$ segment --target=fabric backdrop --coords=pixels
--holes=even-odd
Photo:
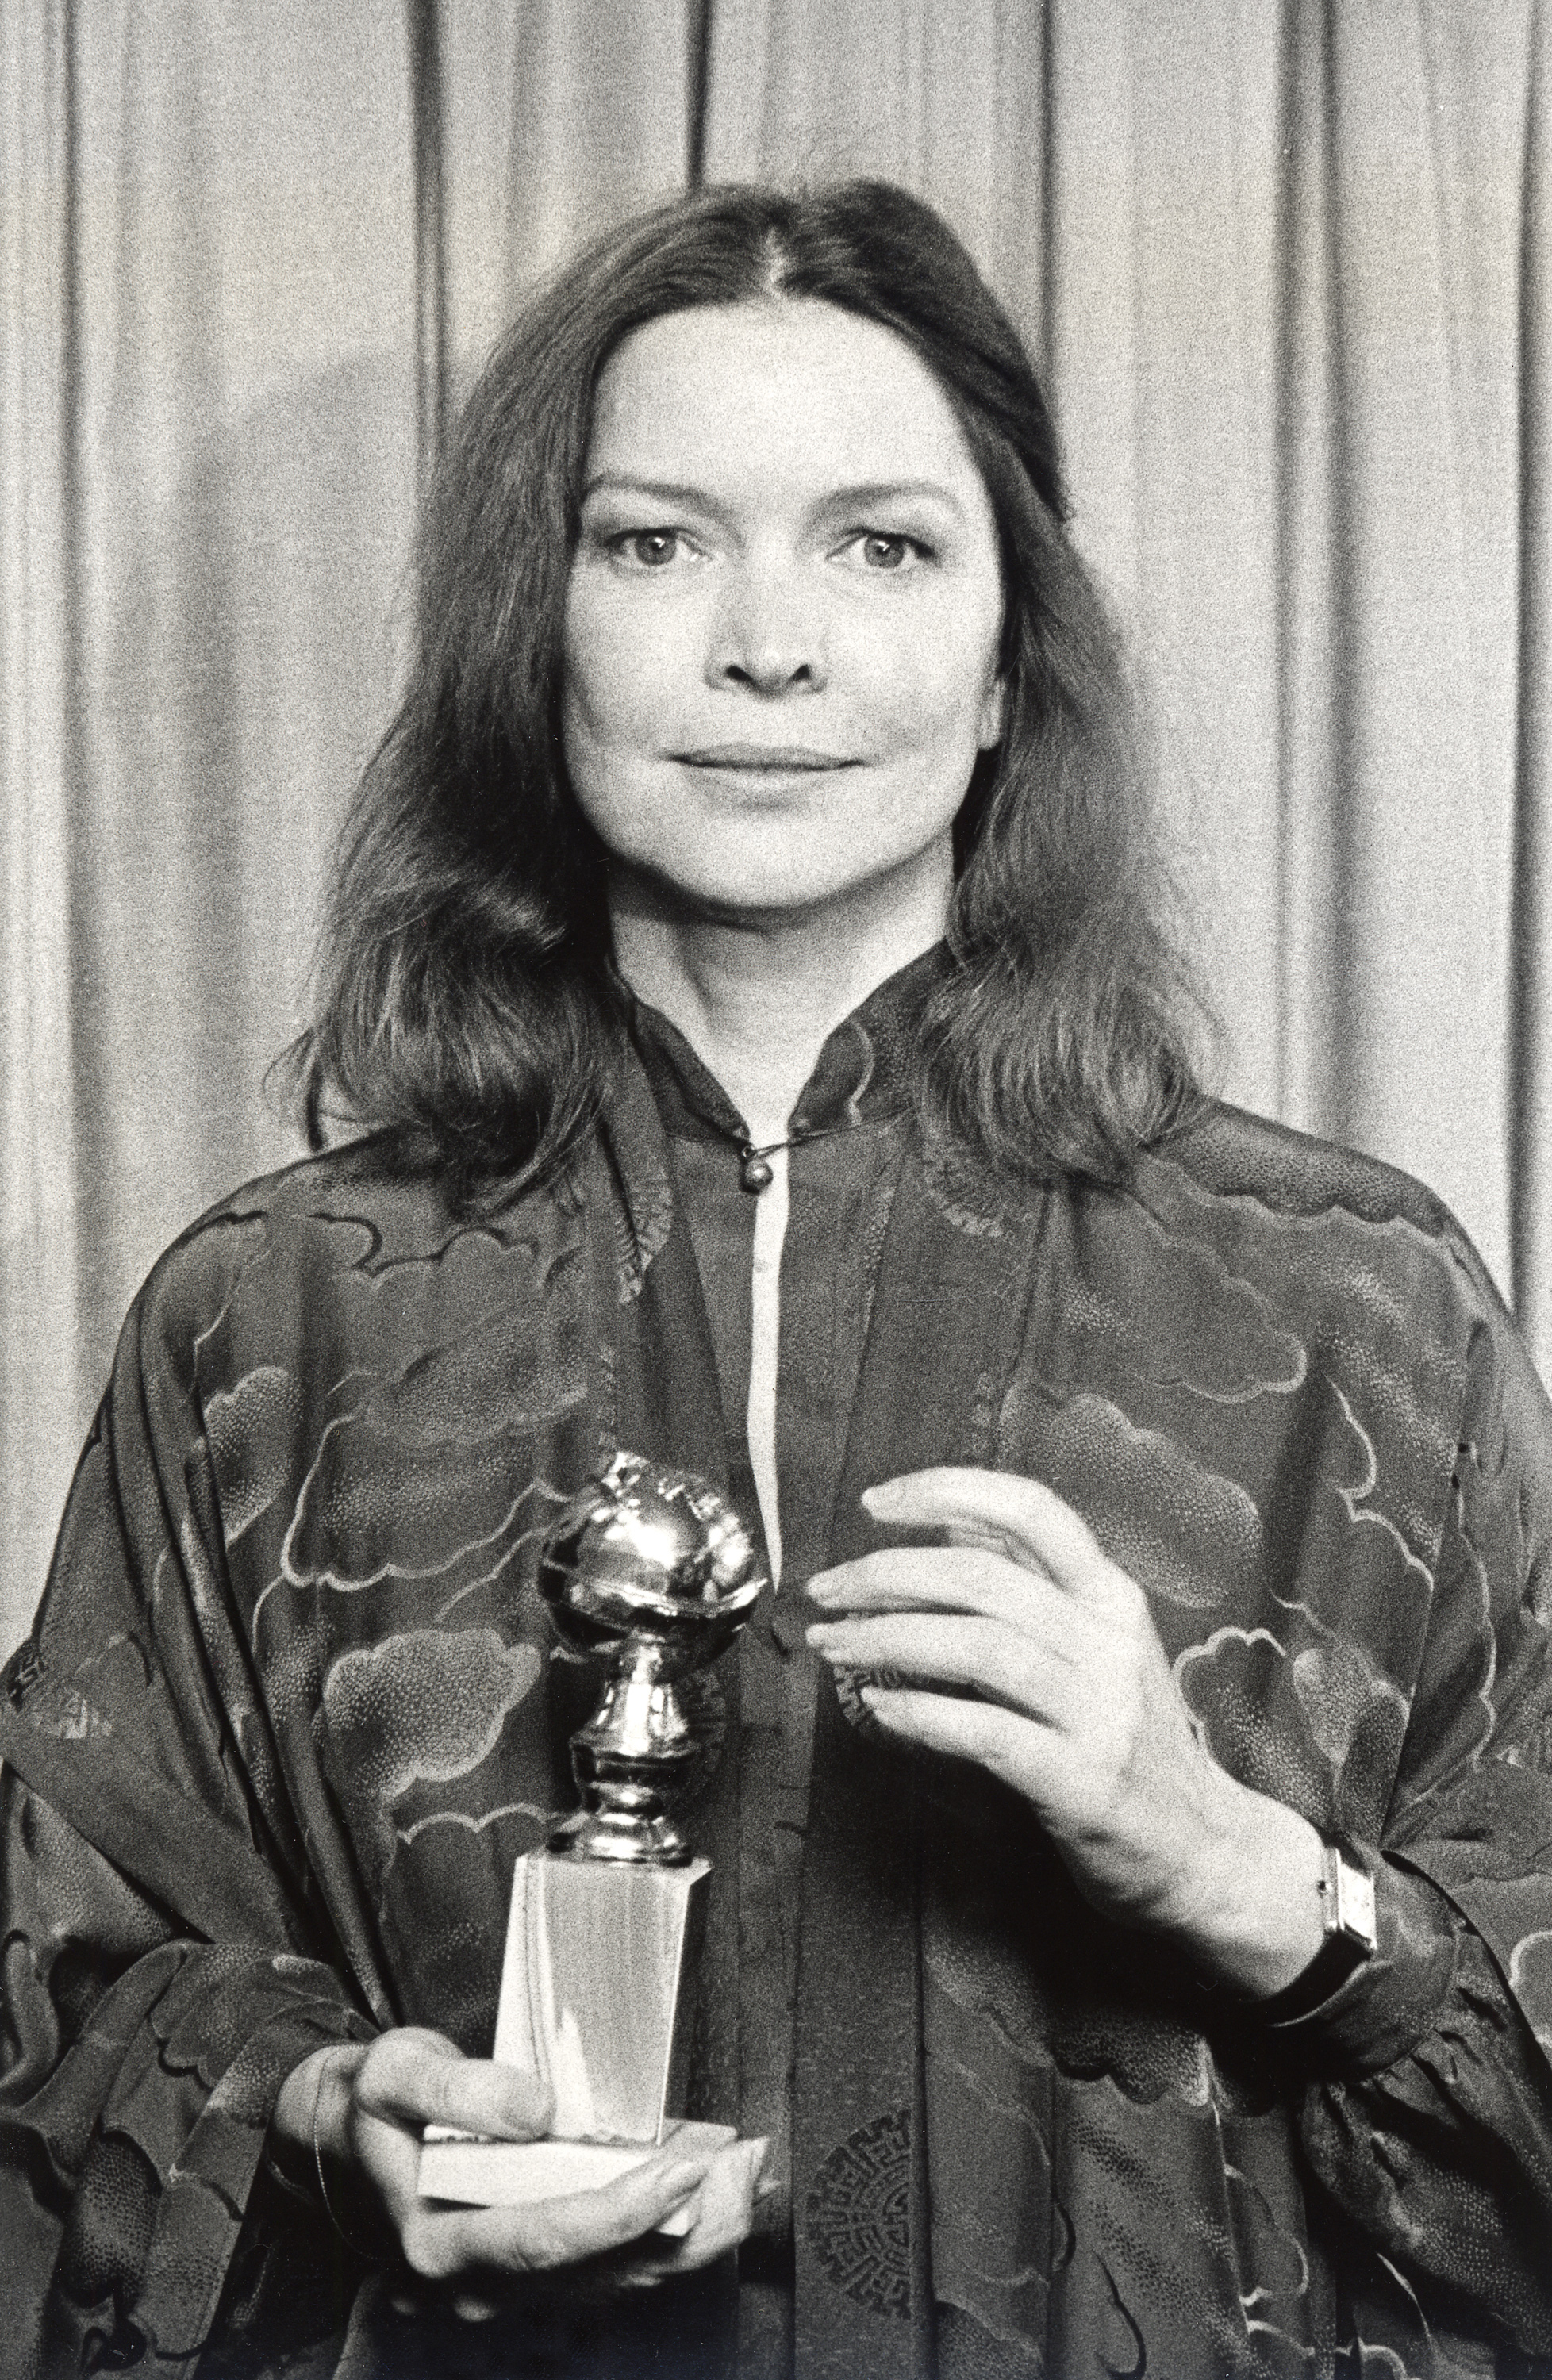
[[[30,1615],[62,1493],[127,1298],[161,1245],[212,1197],[300,1146],[262,1075],[299,1022],[315,899],[338,810],[388,713],[408,609],[405,569],[418,480],[459,390],[525,286],[594,227],[697,177],[890,175],[928,196],[964,236],[1045,364],[1069,453],[1081,540],[1129,623],[1149,694],[1164,786],[1190,868],[1200,949],[1228,1030],[1221,1079],[1232,1096],[1420,1172],[1454,1205],[1515,1305],[1544,1370],[1552,1365],[1552,720],[1545,683],[1552,630],[1552,34],[1536,0],[30,0],[0,12],[0,1596],[7,1645]]]

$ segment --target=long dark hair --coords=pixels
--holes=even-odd
[[[1005,592],[1006,730],[976,767],[957,823],[951,968],[923,1018],[918,1087],[928,1125],[969,1142],[1004,1173],[1120,1178],[1139,1149],[1174,1130],[1198,1098],[1189,1050],[1192,981],[1169,927],[1167,892],[1120,648],[1104,606],[1066,531],[1068,507],[1051,416],[1018,336],[958,240],[933,211],[897,187],[856,180],[801,194],[733,185],[690,194],[631,222],[586,250],[524,312],[495,351],[464,410],[426,504],[419,540],[418,649],[406,696],[363,777],[346,821],[322,937],[314,1021],[294,1050],[315,1146],[326,1111],[406,1135],[454,1172],[465,1196],[548,1172],[578,1142],[601,1099],[615,1030],[600,977],[608,944],[602,856],[569,790],[556,722],[563,614],[596,380],[610,353],[634,326],[685,308],[786,296],[822,299],[883,325],[911,345],[952,404],[996,511]]]

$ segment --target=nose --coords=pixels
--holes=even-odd
[[[778,563],[750,564],[740,570],[730,583],[715,624],[708,658],[707,679],[714,686],[736,686],[767,697],[823,687],[828,675],[822,620],[812,585],[800,585],[800,573]]]

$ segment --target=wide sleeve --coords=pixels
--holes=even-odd
[[[1509,1324],[1488,1308],[1471,1339],[1455,1461],[1443,1520],[1428,1629],[1377,1866],[1380,1956],[1321,2009],[1285,2032],[1321,2076],[1306,2092],[1301,2130],[1315,2176],[1418,2291],[1436,2330],[1480,2338],[1485,2314],[1497,2339],[1540,2359],[1552,2353],[1552,1413]]]
[[[0,1931],[6,1972],[0,2062],[0,2370],[31,2379],[131,2365],[148,2374],[188,2371],[207,2342],[288,2296],[292,2329],[333,2322],[329,2288],[297,2289],[309,2257],[292,2262],[286,2293],[272,2287],[286,2233],[318,2232],[264,2168],[265,2135],[283,2078],[321,2043],[371,2036],[374,2018],[306,1877],[303,1815],[289,1808],[225,1572],[193,1380],[192,1345],[203,1302],[167,1299],[164,1283],[130,1315],[107,1394],[80,1461],[35,1631],[6,1668],[0,1700]]]

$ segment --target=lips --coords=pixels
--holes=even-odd
[[[758,772],[824,771],[859,765],[854,758],[831,754],[799,746],[763,746],[746,743],[733,743],[692,749],[673,756],[686,765],[709,769],[734,770]]]

